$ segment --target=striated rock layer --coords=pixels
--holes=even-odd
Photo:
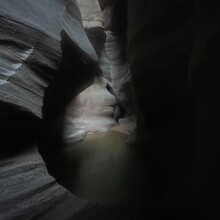
[[[30,137],[30,130],[34,131],[34,125],[37,127],[39,123],[38,119],[42,117],[42,110],[44,93],[46,88],[50,85],[53,80],[59,78],[60,82],[60,89],[64,92],[66,90],[73,90],[73,93],[82,91],[83,84],[88,81],[92,82],[92,74],[87,73],[89,77],[85,78],[80,81],[80,76],[75,73],[79,62],[75,59],[84,59],[91,63],[97,61],[97,56],[86,35],[82,27],[80,12],[75,1],[29,1],[15,2],[10,0],[0,2],[1,7],[0,12],[0,26],[1,30],[0,39],[1,43],[0,48],[1,55],[0,60],[1,65],[0,74],[0,89],[1,121],[3,121],[0,128],[3,139],[2,141],[6,144],[11,141],[9,137],[16,137],[15,141],[19,142],[19,134],[22,141],[26,137]],[[76,62],[69,62],[67,55],[63,57],[62,53],[70,53],[67,51],[63,52],[67,47],[74,51],[71,59]],[[73,82],[63,88],[62,82],[67,78]],[[78,79],[78,83],[82,88],[74,88],[74,79]],[[57,96],[56,107],[62,101]],[[25,120],[23,120],[25,113],[29,117]],[[14,122],[13,130],[10,126]],[[86,66],[85,61],[82,65]],[[20,131],[18,136],[17,131]],[[7,120],[10,122],[8,125]]]
[[[75,218],[77,213],[81,211],[88,206],[88,202],[79,199],[62,187],[56,183],[55,179],[49,176],[45,165],[36,148],[31,145],[31,149],[19,155],[11,157],[10,159],[6,158],[1,160],[0,165],[0,173],[1,177],[0,182],[0,220],[13,219],[62,219]]]
[[[47,86],[49,81],[55,77],[62,59],[62,54],[60,44],[61,37],[60,33],[63,29],[83,55],[88,57],[92,60],[97,60],[94,50],[87,38],[82,27],[80,13],[76,5],[76,1],[51,1],[43,2],[39,1],[35,2],[24,1],[21,3],[14,3],[14,1],[1,2],[1,8],[0,12],[1,18],[1,61],[2,65],[1,70],[1,100],[10,103],[15,104],[41,118],[42,99],[44,90]]]
[[[62,139],[62,120],[65,109],[72,98],[89,86],[93,81],[93,77],[98,59],[96,53],[86,35],[82,26],[81,15],[76,1],[57,0],[9,1],[0,0],[0,107],[0,130],[1,136],[0,155],[1,159],[0,164],[0,219],[67,219],[72,217],[86,206],[87,202],[79,200],[62,187],[56,183],[54,179],[48,175],[45,165],[36,148],[32,150],[32,144],[38,142],[39,130],[41,126],[40,143],[39,149],[42,153],[51,147],[56,148]],[[52,145],[58,140],[57,145]]]

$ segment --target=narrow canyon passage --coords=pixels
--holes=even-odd
[[[116,103],[115,97],[107,90],[107,80],[100,76],[95,78],[94,82],[91,86],[74,98],[67,109],[64,122],[64,136],[65,144],[59,153],[54,157],[50,157],[48,161],[46,156],[45,158],[46,164],[49,170],[56,179],[64,186],[70,190],[73,194],[85,199],[103,204],[118,204],[129,203],[130,198],[134,197],[136,193],[139,198],[143,192],[144,188],[138,188],[134,182],[144,182],[137,179],[145,177],[144,173],[139,172],[145,168],[145,164],[139,165],[145,161],[138,162],[138,155],[132,154],[137,151],[132,147],[126,144],[127,137],[132,134],[136,126],[136,121],[134,116],[127,118],[119,118],[118,123],[114,118],[114,114]],[[54,155],[52,148],[51,152],[47,152],[47,155]],[[57,159],[60,161],[57,168]],[[140,189],[139,193],[135,192]]]
[[[195,220],[220,219],[220,149],[220,79],[219,75],[220,69],[220,1],[194,0],[188,1],[180,0],[38,0],[0,0],[0,220],[73,220],[157,220],[166,219],[175,220],[190,219]]]
[[[87,9],[92,6],[86,1],[80,1],[79,5],[81,9],[83,24],[86,31],[99,57],[99,62],[98,71],[95,76],[93,84],[76,96],[69,104],[64,114],[63,135],[64,142],[63,146],[55,156],[52,147],[46,154],[42,153],[49,171],[54,176],[57,181],[70,190],[73,194],[85,199],[102,204],[121,204],[137,203],[144,204],[144,185],[148,184],[145,180],[144,168],[146,165],[143,158],[138,160],[139,155],[138,151],[134,154],[136,146],[130,147],[126,143],[129,136],[133,134],[136,127],[136,119],[135,112],[130,111],[133,107],[129,96],[132,92],[130,87],[129,76],[129,65],[123,59],[123,45],[113,33],[107,33],[107,39],[103,27],[104,22],[102,13],[97,1],[93,1],[94,7],[90,9],[89,15]],[[135,183],[142,183],[142,188]],[[100,38],[104,39],[101,46]],[[60,160],[59,167],[55,164]],[[62,162],[63,168],[60,167]]]

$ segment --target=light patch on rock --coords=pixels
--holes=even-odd
[[[67,143],[77,141],[83,139],[86,134],[92,134],[98,132],[106,132],[115,125],[115,121],[113,117],[114,107],[116,103],[115,97],[108,92],[106,88],[106,84],[107,84],[106,80],[102,77],[95,77],[94,84],[89,87],[75,98],[70,105],[67,111],[65,122],[64,136]]]

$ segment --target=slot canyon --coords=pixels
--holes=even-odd
[[[147,220],[172,219],[176,220],[189,219],[197,220],[220,219],[220,149],[220,53],[220,1],[194,0],[45,0],[0,0],[0,220],[28,220],[32,219],[53,220],[130,220],[134,219]]]

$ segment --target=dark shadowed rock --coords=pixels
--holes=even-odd
[[[136,1],[128,0],[128,27],[127,31],[128,47],[128,54],[131,67],[131,75],[133,80],[137,103],[140,113],[138,116],[138,126],[141,134],[145,133],[148,138],[149,134],[153,140],[164,139],[174,140],[183,143],[178,146],[179,151],[185,154],[186,160],[181,163],[185,170],[182,174],[182,181],[185,181],[185,185],[181,192],[185,191],[184,196],[176,202],[189,203],[191,196],[195,200],[196,206],[200,204],[203,208],[198,209],[194,207],[198,215],[206,213],[211,218],[216,218],[219,214],[219,190],[217,186],[219,182],[219,169],[220,165],[217,161],[219,154],[218,145],[219,147],[219,105],[219,60],[219,31],[220,19],[218,11],[220,6],[219,2],[172,0],[166,1]],[[178,186],[181,183],[175,182],[174,185]],[[176,180],[177,173],[172,177]],[[182,172],[180,167],[178,173]],[[197,164],[196,170],[194,164]]]

